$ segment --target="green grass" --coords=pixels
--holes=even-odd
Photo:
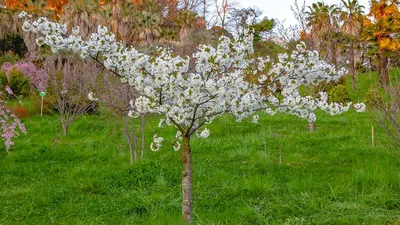
[[[358,74],[358,77],[355,90],[352,90],[352,81],[350,77],[348,77],[346,84],[349,90],[350,90],[350,94],[353,101],[365,101],[365,97],[368,91],[370,90],[371,86],[376,87],[378,87],[378,76],[376,71],[374,72],[369,71],[367,72]],[[400,67],[399,67],[392,69],[389,74],[391,78],[392,81],[396,82],[400,81]]]
[[[380,128],[375,125],[367,113],[350,112],[333,118],[319,112],[316,133],[308,133],[306,121],[286,115],[262,116],[258,125],[247,120],[237,124],[230,116],[219,117],[210,127],[211,134],[208,139],[192,138],[194,173],[194,220],[196,224],[391,224],[400,224],[400,162],[396,147]],[[29,133],[17,139],[10,155],[0,148],[0,224],[181,224],[180,152],[175,152],[169,144],[174,136],[174,128],[157,129],[157,117],[148,117],[146,127],[147,147],[154,132],[167,139],[159,152],[147,151],[144,160],[137,164],[130,165],[128,148],[122,135],[122,122],[104,113],[99,115],[85,116],[73,123],[68,136],[61,139],[54,149],[51,145],[59,125],[55,117],[47,115],[43,117],[36,116],[23,120]],[[371,125],[376,128],[375,147],[371,147]],[[279,163],[279,150],[282,150],[282,164]]]

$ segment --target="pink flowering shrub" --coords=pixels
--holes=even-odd
[[[37,68],[35,64],[29,61],[25,62],[26,61],[21,61],[14,64],[8,63],[4,63],[1,68],[5,73],[8,78],[13,70],[17,71],[21,71],[22,73],[25,77],[29,77],[30,81],[30,83],[33,87],[34,88],[39,91],[45,91],[47,86],[48,76],[48,75],[45,71],[45,70]]]
[[[0,98],[0,117],[1,135],[5,142],[5,146],[8,153],[10,148],[14,143],[12,139],[19,136],[18,128],[22,133],[26,134],[27,132],[25,127],[21,122],[17,116],[6,106],[6,102]],[[2,93],[0,91],[0,97]]]

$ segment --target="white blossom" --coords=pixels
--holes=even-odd
[[[158,125],[159,128],[162,128],[164,124],[165,120],[164,119],[160,119]]]
[[[252,122],[257,124],[259,120],[259,115],[253,115]]]
[[[79,26],[75,26],[77,27],[73,27],[72,30],[72,34],[76,36],[79,34],[80,30]]]
[[[94,96],[93,92],[89,92],[88,97],[89,100],[92,101],[98,101],[99,99],[94,97]]]
[[[161,144],[163,140],[163,138],[162,137],[158,137],[158,136],[156,133],[153,137],[153,141],[150,146],[150,149],[153,151],[158,151],[162,145]]]
[[[364,112],[366,108],[366,105],[363,103],[358,103],[354,104],[354,107],[357,112]]]
[[[181,146],[181,145],[178,141],[173,145],[173,149],[176,151],[180,150]]]
[[[139,115],[136,111],[132,110],[131,109],[128,113],[128,116],[132,118],[136,118],[140,116]]]
[[[175,136],[176,139],[178,140],[182,140],[183,139],[182,136],[182,132],[178,130]]]
[[[23,18],[27,17],[28,13],[24,11],[23,11],[19,13],[18,16],[18,17],[23,19]]]
[[[205,129],[198,133],[197,132],[198,135],[197,136],[201,138],[207,138],[210,134],[210,133],[209,129],[205,128]]]

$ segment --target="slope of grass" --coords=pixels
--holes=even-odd
[[[352,90],[352,81],[350,77],[349,76],[346,83],[349,90],[351,90],[350,93],[351,97],[353,101],[365,101],[365,97],[367,93],[370,89],[372,87],[378,87],[379,82],[378,81],[378,76],[376,71],[369,71],[365,73],[360,73],[359,72],[355,90]],[[396,67],[398,68],[391,69],[389,73],[391,80],[395,82],[399,82],[400,80],[400,67]]]
[[[258,125],[247,120],[237,124],[231,116],[223,116],[210,125],[211,134],[208,139],[193,138],[192,142],[194,169],[194,202],[195,224],[400,224],[400,163],[398,150],[380,128],[376,127],[375,147],[371,147],[371,126],[376,126],[366,113],[349,112],[340,116],[332,117],[319,113],[316,133],[308,133],[306,121],[286,115],[262,116]],[[97,115],[85,116],[73,123],[68,136],[61,138],[55,148],[50,147],[59,129],[55,116],[34,117],[23,119],[29,133],[17,139],[10,156],[0,148],[0,224],[181,224],[181,179],[180,151],[175,152],[170,144],[175,133],[173,128],[157,128],[157,117],[149,116],[146,122],[146,146],[149,146],[153,134],[157,133],[166,138],[160,152],[147,151],[144,159],[137,164],[130,165],[128,147],[124,140],[121,121],[106,113]],[[376,78],[374,74],[359,75],[359,89],[351,93],[353,101],[361,100]]]
[[[210,126],[212,133],[209,139],[193,139],[194,169],[194,201],[195,223],[202,224],[393,224],[400,222],[400,161],[389,152],[394,147],[378,128],[376,148],[372,148],[370,141],[371,122],[367,114],[349,113],[339,117],[320,116],[317,132],[312,134],[307,132],[307,125],[305,121],[289,116],[279,115],[275,117],[263,116],[259,124],[253,124],[248,121],[237,123],[229,116],[222,117]],[[84,116],[72,126],[69,136],[63,137],[55,149],[51,148],[57,125],[55,118],[50,116],[29,118],[24,121],[30,134],[18,138],[10,156],[4,150],[0,152],[0,224],[180,224],[180,152],[175,152],[169,144],[174,133],[172,128],[155,129],[157,121],[153,116],[147,120],[147,142],[155,132],[167,138],[160,152],[147,152],[144,160],[134,165],[129,165],[129,154],[119,128],[122,123],[104,115]],[[282,164],[278,163],[280,149],[282,153]]]

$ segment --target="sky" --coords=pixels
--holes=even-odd
[[[240,6],[244,7],[248,7],[255,6],[259,8],[263,11],[263,15],[269,18],[278,19],[281,21],[285,20],[285,25],[293,25],[297,23],[290,8],[294,3],[295,0],[235,0]],[[339,0],[305,0],[306,5],[310,5],[315,2],[322,1],[328,4],[338,4],[342,2]],[[366,12],[369,8],[369,0],[359,0],[360,4],[364,5]],[[304,0],[298,0],[299,5],[303,5],[302,4]]]

